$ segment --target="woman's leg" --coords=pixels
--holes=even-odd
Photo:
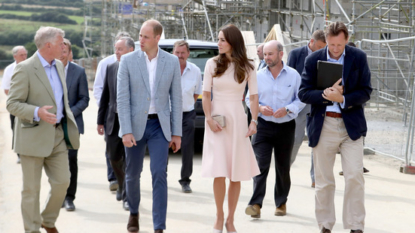
[[[216,221],[214,227],[214,229],[221,230],[223,229],[224,217],[223,205],[226,192],[226,186],[225,179],[224,177],[220,177],[218,178],[214,178],[213,188],[217,212]]]
[[[240,194],[241,186],[240,182],[234,182],[230,181],[230,183],[228,191],[228,205],[229,211],[228,216],[226,222],[226,227],[228,232],[236,232],[236,230],[234,224],[234,216],[238,201]]]

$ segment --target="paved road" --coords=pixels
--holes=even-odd
[[[75,212],[67,212],[63,208],[56,224],[61,233],[95,233],[99,232],[110,233],[126,232],[126,226],[129,213],[123,210],[121,202],[115,201],[115,194],[109,192],[104,157],[104,139],[96,133],[96,119],[97,107],[92,99],[84,115],[86,128],[86,133],[81,138],[81,148],[79,152],[79,175],[77,196],[75,203],[77,208]],[[378,156],[365,157],[365,166],[371,171],[366,176],[366,232],[381,233],[408,233],[415,232],[413,222],[415,218],[415,176],[399,174],[395,161]],[[237,211],[235,224],[240,233],[287,232],[319,232],[314,215],[314,189],[310,188],[309,168],[310,164],[310,150],[305,144],[301,147],[298,158],[291,169],[292,185],[287,206],[288,216],[280,217],[274,216],[273,194],[272,189],[276,173],[270,172],[268,183],[268,192],[265,200],[261,219],[254,220],[243,213],[252,192],[252,181],[243,182]],[[207,233],[212,232],[215,210],[212,189],[212,179],[200,178],[201,156],[199,152],[194,161],[194,172],[192,186],[194,192],[190,194],[183,194],[177,181],[180,173],[180,155],[171,155],[168,168],[169,200],[167,223],[167,233]],[[8,113],[5,108],[5,95],[1,91],[0,96],[0,233],[10,233],[23,232],[23,227],[20,210],[21,171],[20,165],[16,164],[16,156],[11,149],[11,133]],[[140,211],[141,233],[153,233],[151,211],[152,202],[151,193],[151,178],[149,170],[150,159],[146,157],[142,178],[142,199]],[[343,229],[341,222],[342,199],[344,188],[344,179],[336,174],[337,188],[335,201],[338,222],[335,226],[334,232],[349,232]],[[49,188],[47,178],[43,175],[40,202],[44,202]],[[340,159],[336,158],[335,173],[341,170]]]

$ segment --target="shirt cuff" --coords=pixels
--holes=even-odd
[[[343,95],[343,101],[344,102],[340,103],[341,108],[344,109],[345,107],[345,98]]]
[[[34,112],[34,118],[33,116],[34,121],[40,122],[38,121],[40,121],[40,117],[38,115],[39,106],[38,108],[37,106]]]

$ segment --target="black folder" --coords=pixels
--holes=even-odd
[[[343,66],[344,65],[335,63],[324,61],[319,60],[317,64],[317,89],[322,90],[326,89],[326,88],[330,87],[340,79],[342,78],[343,70]]]

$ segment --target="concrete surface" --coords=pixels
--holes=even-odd
[[[68,212],[63,208],[56,224],[61,233],[95,233],[99,232],[110,233],[127,232],[126,228],[129,212],[123,210],[121,202],[116,202],[115,193],[109,192],[104,155],[104,139],[96,133],[96,123],[97,107],[91,93],[91,103],[84,114],[86,129],[86,134],[81,136],[81,148],[78,156],[79,172],[77,197],[75,201],[76,211]],[[415,232],[415,227],[412,221],[415,220],[415,176],[398,173],[399,162],[377,155],[365,157],[364,164],[371,172],[365,175],[366,183],[366,232],[379,233],[408,233]],[[287,205],[288,216],[278,217],[273,215],[275,209],[272,190],[276,172],[271,171],[268,180],[268,190],[262,211],[262,218],[255,220],[244,214],[244,210],[252,193],[252,181],[243,182],[239,203],[237,208],[235,225],[239,233],[287,232],[319,232],[314,214],[314,189],[310,188],[309,168],[310,164],[310,148],[304,143],[294,164],[291,171],[292,185]],[[169,199],[166,233],[211,233],[215,215],[215,209],[212,188],[212,179],[201,178],[201,153],[195,156],[191,188],[195,191],[191,194],[182,194],[178,181],[180,173],[181,161],[179,155],[170,155],[168,171]],[[23,225],[20,211],[21,189],[21,167],[16,162],[16,155],[11,149],[11,134],[9,116],[5,106],[6,96],[1,91],[0,96],[0,233],[8,233],[23,232]],[[140,210],[140,232],[145,233],[153,232],[151,210],[152,203],[151,192],[151,178],[149,170],[149,158],[146,156],[142,178],[142,198]],[[342,176],[337,175],[341,168],[340,159],[337,158],[334,170],[337,184],[336,199],[336,214],[338,220],[332,232],[350,232],[343,229],[341,218],[344,181]],[[42,186],[40,202],[44,203],[49,187],[45,173],[42,178]]]

